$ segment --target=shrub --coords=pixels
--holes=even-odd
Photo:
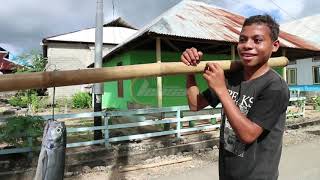
[[[39,116],[14,116],[7,118],[7,122],[4,124],[0,126],[0,142],[4,142],[8,144],[13,145],[17,147],[24,147],[28,145],[28,137],[32,137],[35,144],[40,144],[40,141],[37,140],[37,138],[42,136],[43,132],[44,124],[44,120]]]
[[[312,98],[312,101],[314,105],[314,108],[319,111],[320,111],[320,96],[319,96]]]
[[[57,106],[58,111],[64,111],[69,110],[67,109],[73,107],[73,105],[72,98],[63,97],[65,98],[60,98],[56,100],[55,105],[56,108]]]
[[[74,94],[72,98],[72,106],[75,108],[89,108],[91,107],[92,99],[90,95],[88,93],[84,92],[79,92],[75,94]]]
[[[33,109],[32,110],[36,112],[41,108],[45,108],[47,104],[46,105],[47,101],[45,99],[38,96],[37,97],[37,92],[32,90],[28,90],[26,91],[22,91],[16,94],[16,96],[11,97],[8,101],[10,105],[14,106],[18,106],[24,108],[28,107],[29,104],[31,104]]]
[[[11,97],[8,101],[10,105],[15,106],[24,107],[22,108],[28,107],[28,104],[31,104],[32,100],[32,97],[31,97],[33,94],[34,93],[20,92],[16,94],[16,96]]]
[[[11,97],[8,101],[9,104],[13,106],[27,107],[27,104],[24,104],[22,101],[20,96],[15,96]]]
[[[43,96],[43,97],[38,96],[36,95],[32,95],[31,98],[31,104],[34,112],[38,112],[40,109],[44,109],[47,108],[48,102],[48,97]]]

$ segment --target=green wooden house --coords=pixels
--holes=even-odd
[[[141,29],[134,35],[121,44],[112,49],[103,59],[103,66],[106,67],[163,62],[179,61],[181,53],[187,48],[194,47],[204,52],[204,60],[237,60],[236,46],[241,29],[244,17],[227,11],[218,7],[206,4],[202,2],[188,1],[183,1],[172,8]],[[102,104],[103,108],[132,109],[130,108],[163,107],[185,105],[187,104],[185,82],[185,75],[176,75],[174,76],[154,77],[138,79],[122,80],[104,83],[104,91]],[[290,55],[294,55],[298,49],[302,49],[306,51],[312,51],[312,46],[303,40],[287,33],[281,32],[279,37],[281,44],[280,50],[272,56],[278,56],[285,55],[290,59]],[[201,90],[205,90],[208,87],[202,77],[202,74],[198,74],[196,79]],[[280,74],[284,73],[284,69],[278,69]]]
[[[104,84],[103,107],[119,108],[121,109],[145,107],[157,107],[158,103],[157,88],[157,77],[149,77],[149,78],[125,80],[121,80],[112,82],[108,82]],[[166,76],[162,77],[162,107],[185,105],[187,104],[186,98],[185,75],[175,75],[173,76]],[[140,64],[153,63],[156,58],[156,52],[149,50],[132,50],[115,57],[110,61],[104,64],[106,67],[123,65]],[[161,62],[168,62],[177,61],[180,57],[180,53],[169,51],[161,52]],[[211,54],[205,56],[205,59],[230,59],[230,56],[222,54],[223,55],[217,55]],[[198,84],[203,89],[207,88],[201,74],[197,75]]]

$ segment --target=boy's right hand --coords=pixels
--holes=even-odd
[[[192,47],[193,48],[189,48],[184,51],[181,56],[181,61],[185,64],[189,66],[191,66],[189,65],[195,66],[199,63],[202,58],[203,54],[202,52],[197,50],[196,48]]]

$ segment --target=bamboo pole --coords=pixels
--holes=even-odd
[[[130,79],[154,76],[160,76],[203,72],[205,67],[208,62],[214,62],[219,64],[225,70],[230,70],[232,71],[241,67],[241,61],[219,60],[216,61],[202,61],[196,66],[187,66],[180,62],[154,63],[137,65],[119,66],[115,67],[97,68],[77,70],[57,71],[40,72],[30,73],[12,74],[0,75],[0,92],[7,91],[19,90],[37,88],[43,88],[64,86],[95,83],[119,80]],[[269,58],[268,64],[272,67],[285,67],[288,63],[288,59],[285,57],[279,57],[275,58]]]

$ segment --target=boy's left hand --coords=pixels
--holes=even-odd
[[[225,80],[224,71],[219,64],[215,63],[207,63],[203,76],[206,80],[208,84],[209,88],[213,89],[219,97],[219,94],[226,90],[227,90]]]

